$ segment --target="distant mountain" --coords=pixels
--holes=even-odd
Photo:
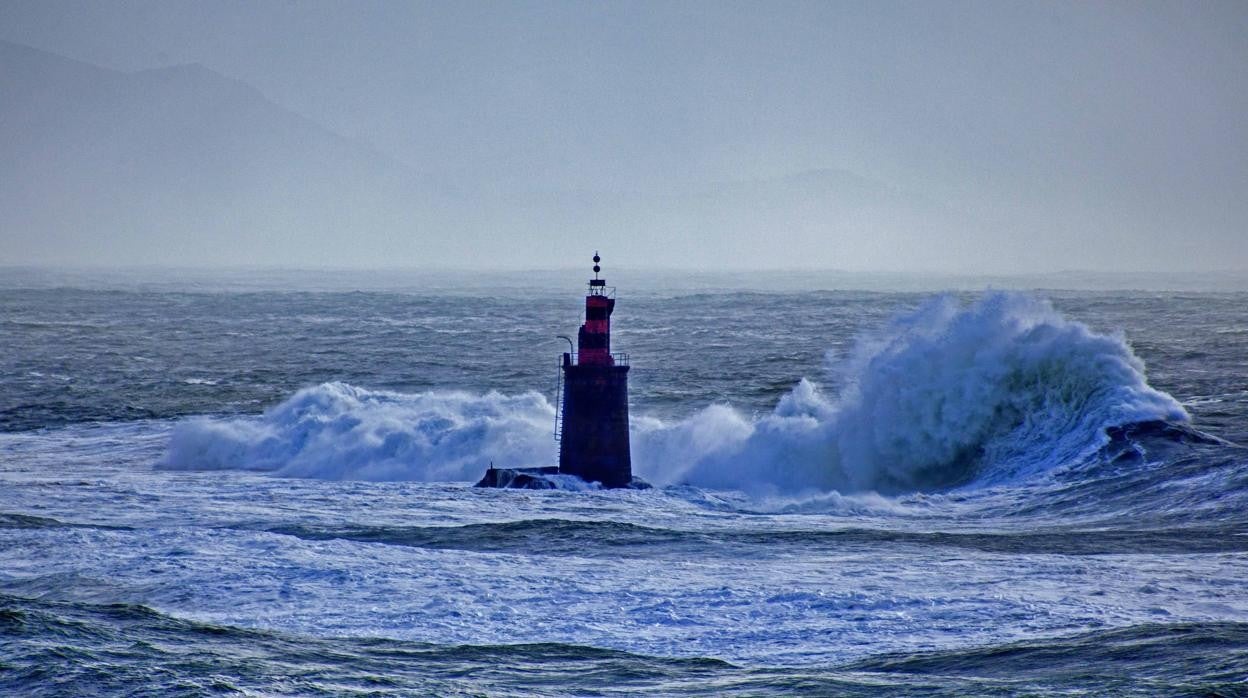
[[[112,71],[15,44],[0,42],[0,229],[9,251],[22,250],[25,261],[59,261],[84,257],[107,263],[283,263],[280,252],[314,240],[330,256],[358,257],[357,244],[381,245],[416,231],[415,213],[433,197],[414,171],[275,104],[254,88],[195,64],[129,73]],[[66,244],[79,247],[78,255],[63,254]],[[294,263],[317,260],[295,254]]]
[[[417,170],[275,104],[253,87],[195,64],[129,73],[109,70],[12,43],[0,44],[0,263],[211,266],[249,264],[289,266],[545,266],[601,246],[615,262],[662,258],[670,267],[839,267],[876,268],[957,268],[972,230],[983,226],[961,212],[846,171],[817,170],[782,178],[703,184],[662,192],[562,191],[456,192],[440,188]]]

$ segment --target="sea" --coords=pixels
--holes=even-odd
[[[559,358],[583,317],[586,269],[513,272],[0,269],[0,696],[683,696],[1248,695],[1248,448],[1248,288],[1242,283],[1106,278],[951,279],[807,272],[721,273],[648,272],[604,269],[617,297],[611,348],[629,354],[632,468],[653,490],[607,490],[566,477],[558,490],[474,489],[485,468],[553,465]]]

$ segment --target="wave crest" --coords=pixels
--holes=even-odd
[[[765,492],[870,491],[892,494],[946,489],[969,483],[990,484],[1016,479],[1080,459],[1106,442],[1105,428],[1145,421],[1185,421],[1189,418],[1177,400],[1147,385],[1143,364],[1120,336],[1098,335],[1081,323],[1064,319],[1049,303],[1018,293],[994,293],[967,307],[950,297],[938,297],[858,341],[850,355],[836,366],[845,387],[839,399],[827,398],[816,384],[803,380],[780,401],[773,413],[751,423],[725,407],[710,408],[682,423],[641,432],[635,450],[643,456],[641,473],[649,479]],[[680,432],[718,433],[721,445],[696,458],[666,459],[670,444],[687,440]]]
[[[1049,303],[1018,293],[993,293],[967,306],[950,297],[938,297],[859,340],[846,358],[834,365],[844,388],[838,398],[828,397],[816,383],[803,379],[765,417],[750,419],[728,405],[712,405],[671,424],[642,415],[633,419],[634,470],[651,482],[743,490],[760,494],[873,491],[890,494],[1005,482],[1074,462],[1106,443],[1106,428],[1146,421],[1187,421],[1187,414],[1173,398],[1147,385],[1143,365],[1121,336],[1100,335],[1056,312]],[[339,479],[459,481],[476,479],[490,462],[501,467],[550,465],[558,451],[550,436],[555,409],[539,394],[435,392],[407,395],[331,383],[303,390],[257,419],[190,420],[176,426],[164,466],[175,468],[246,468],[284,475]]]
[[[332,479],[452,481],[476,479],[491,462],[500,467],[521,467],[550,464],[557,455],[551,436],[554,408],[536,391],[510,397],[494,392],[482,395],[463,392],[431,392],[411,394],[367,390],[342,383],[329,383],[301,390],[259,418],[191,419],[175,427],[163,466],[175,469],[244,469],[270,471],[278,475]]]

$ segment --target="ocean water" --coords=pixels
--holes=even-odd
[[[819,285],[749,290],[749,279],[703,286],[620,275],[613,348],[630,353],[634,468],[655,490],[496,491],[470,487],[487,466],[553,465],[554,396],[561,339],[580,323],[582,279],[549,275],[500,283],[325,284],[302,278],[215,284],[200,278],[118,282],[10,271],[0,277],[0,694],[40,696],[145,695],[1035,695],[1248,695],[1248,449],[1248,334],[1248,292],[1110,291],[846,291]]]

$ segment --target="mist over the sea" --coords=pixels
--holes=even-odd
[[[482,6],[428,3],[125,2],[95,5],[58,0],[11,0],[0,9],[0,262],[9,265],[546,268],[567,266],[599,246],[613,263],[639,268],[820,269],[1015,274],[1073,271],[1244,272],[1248,267],[1248,160],[1248,13],[1240,3],[783,3],[754,6],[704,2],[589,4],[530,2]]]

